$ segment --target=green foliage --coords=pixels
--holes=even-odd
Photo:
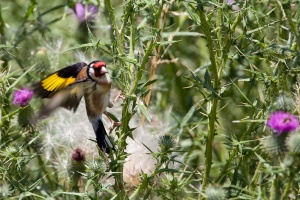
[[[206,1],[124,0],[82,1],[87,11],[89,5],[98,6],[98,11],[91,21],[80,22],[70,10],[75,8],[76,0],[50,1],[3,0],[0,4],[0,132],[0,192],[1,198],[40,199],[229,199],[296,199],[299,195],[299,131],[277,136],[264,125],[269,115],[277,109],[300,115],[300,89],[298,81],[300,60],[299,11],[299,1]],[[110,118],[122,124],[109,130],[117,149],[108,155],[102,152],[85,152],[84,162],[73,162],[69,154],[76,147],[73,143],[61,145],[58,141],[69,134],[79,144],[88,138],[78,138],[68,132],[68,124],[51,120],[35,125],[30,119],[39,109],[41,102],[33,98],[28,106],[22,107],[11,104],[14,92],[23,86],[27,87],[51,73],[69,64],[82,61],[89,62],[98,59],[105,60],[116,89],[121,90],[124,98],[115,110],[107,112]],[[50,135],[47,128],[51,124],[59,138]],[[144,151],[129,146],[132,138],[136,145],[140,144]],[[130,169],[125,165],[131,162]]]

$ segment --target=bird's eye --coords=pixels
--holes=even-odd
[[[94,68],[95,73],[96,72],[100,72],[101,69],[99,68]]]

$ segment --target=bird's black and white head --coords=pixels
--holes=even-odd
[[[88,65],[87,72],[89,77],[93,80],[97,82],[111,81],[107,71],[105,62],[101,61],[93,61]]]

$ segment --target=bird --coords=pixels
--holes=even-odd
[[[51,74],[37,83],[32,85],[35,96],[42,98],[49,98],[48,102],[42,106],[36,117],[37,120],[42,119],[50,115],[57,107],[63,107],[76,113],[76,111],[83,96],[86,104],[86,113],[96,135],[96,140],[99,147],[103,152],[110,153],[110,149],[115,150],[113,143],[110,140],[105,129],[103,122],[102,115],[106,113],[106,108],[114,106],[110,100],[110,93],[112,82],[107,70],[105,61],[96,60],[88,64],[81,62],[67,66]]]

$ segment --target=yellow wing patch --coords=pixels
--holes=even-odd
[[[43,84],[41,84],[44,89],[48,91],[54,92],[64,88],[71,84],[75,82],[76,79],[73,77],[65,78],[59,77],[57,73],[55,73],[40,82]]]

